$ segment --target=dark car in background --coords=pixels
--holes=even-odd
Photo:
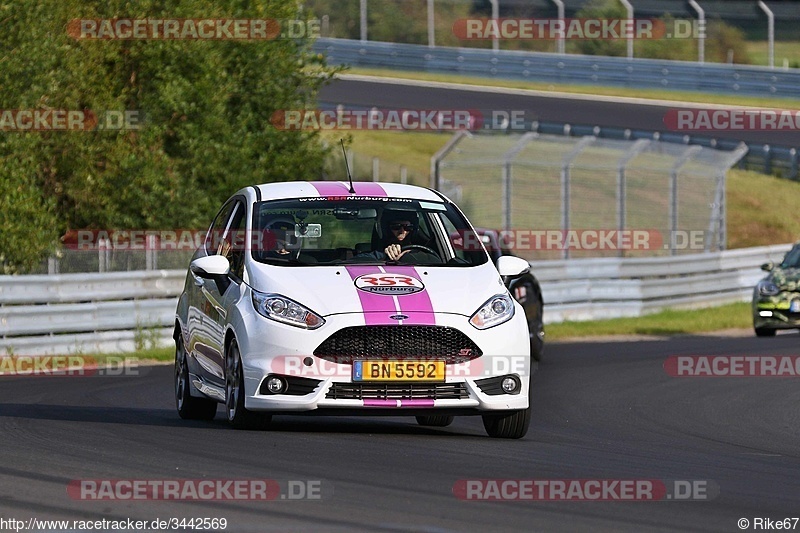
[[[543,301],[541,289],[539,282],[531,272],[527,271],[521,275],[512,277],[504,276],[503,280],[511,295],[523,306],[528,324],[531,347],[531,356],[537,361],[541,360],[544,350]],[[497,230],[482,228],[474,228],[495,265],[500,257],[506,255],[514,255],[508,249],[501,247],[501,242]]]
[[[752,300],[752,311],[755,334],[760,337],[774,336],[779,329],[800,329],[800,243],[798,241],[784,257],[781,263],[776,266],[771,261],[760,266],[762,270],[769,272],[768,276],[761,280],[755,287]]]

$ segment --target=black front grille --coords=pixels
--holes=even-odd
[[[385,358],[390,359],[427,358],[443,359],[448,364],[456,364],[482,356],[480,348],[468,337],[458,329],[441,326],[354,326],[337,331],[322,343],[314,352],[315,356],[342,364],[352,364],[353,359]]]
[[[466,387],[464,383],[397,383],[387,382],[385,383],[333,383],[325,397],[329,399],[464,399],[469,397]]]

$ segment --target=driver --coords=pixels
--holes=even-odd
[[[279,215],[267,222],[264,226],[263,231],[262,252],[268,256],[283,256],[291,253],[287,248],[287,242],[294,233],[295,223],[293,217]]]
[[[402,251],[402,246],[412,244],[412,238],[417,228],[418,222],[418,217],[415,211],[388,210],[384,212],[382,219],[382,232],[385,246],[384,252],[391,261],[397,261],[410,250]]]

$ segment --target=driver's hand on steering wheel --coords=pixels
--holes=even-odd
[[[385,252],[389,259],[395,261],[399,260],[402,256],[406,254],[409,250],[402,251],[400,244],[391,244],[385,248]]]

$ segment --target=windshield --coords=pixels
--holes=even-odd
[[[800,267],[800,246],[796,246],[786,254],[780,266],[782,268],[796,268]]]
[[[451,204],[395,198],[355,197],[316,197],[298,199],[260,202],[255,204],[253,213],[251,249],[253,259],[264,263],[285,266],[323,266],[353,264],[400,264],[440,266],[473,266],[485,263],[489,259],[483,249],[464,249],[458,236],[469,231],[469,223]]]

